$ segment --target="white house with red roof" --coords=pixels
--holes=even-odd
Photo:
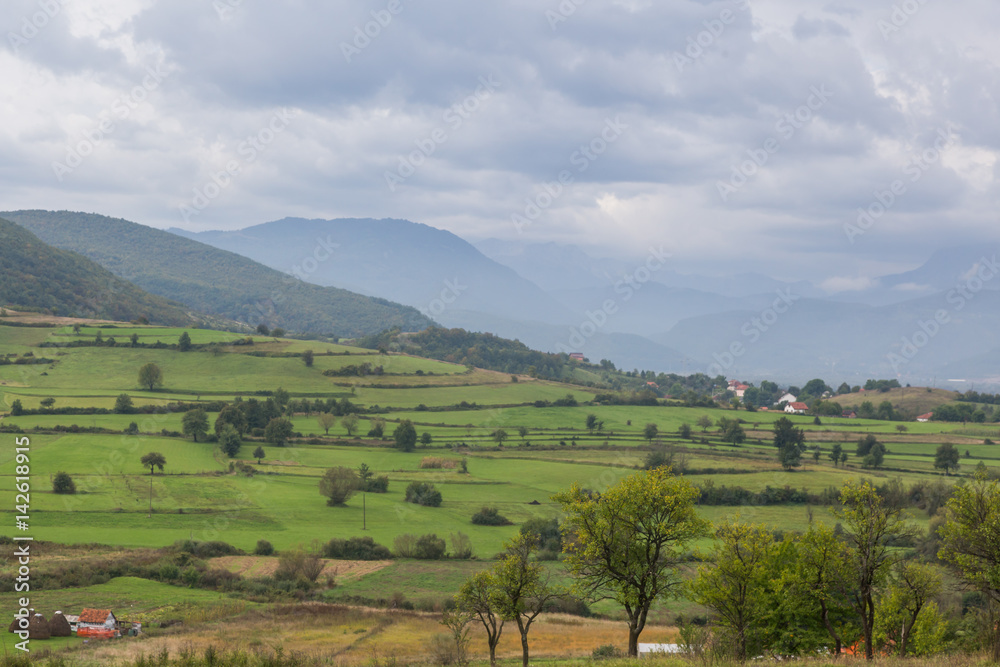
[[[808,405],[804,402],[794,402],[788,403],[785,407],[784,412],[791,414],[804,414],[808,409]]]

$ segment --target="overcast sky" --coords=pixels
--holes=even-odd
[[[941,245],[998,240],[996,157],[1000,148],[999,5],[995,0],[832,0],[768,0],[711,2],[632,0],[514,0],[503,2],[380,0],[350,3],[309,0],[6,0],[0,7],[5,36],[0,58],[4,102],[0,108],[0,183],[4,208],[82,209],[162,227],[233,229],[289,216],[405,218],[450,230],[470,240],[489,237],[576,243],[609,254],[639,254],[650,245],[668,244],[678,265],[762,270],[783,278],[807,278],[840,290],[887,271],[914,267]],[[858,225],[859,206],[876,214]]]

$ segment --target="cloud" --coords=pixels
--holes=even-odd
[[[0,106],[0,189],[8,206],[95,210],[163,227],[236,228],[286,216],[406,218],[446,228],[471,239],[491,236],[536,241],[585,238],[619,253],[636,252],[667,235],[683,260],[813,279],[826,274],[831,291],[855,289],[871,271],[885,263],[915,265],[960,233],[964,239],[995,240],[1000,46],[988,28],[1000,19],[1000,7],[985,0],[963,0],[960,8],[929,3],[900,19],[889,6],[857,2],[655,2],[592,0],[567,13],[565,3],[517,1],[494,5],[377,0],[359,3],[288,0],[270,3],[241,0],[121,0],[67,3],[28,39],[6,40],[0,52],[9,104]],[[841,230],[933,143],[936,130],[950,122],[957,140],[864,236],[849,244]],[[157,65],[171,73],[61,182],[51,168]],[[510,219],[566,169],[573,173],[572,184],[520,235]],[[240,172],[196,215],[185,220],[180,211],[234,159]],[[581,171],[572,159],[618,116],[629,128]],[[296,118],[250,161],[239,148],[287,108]],[[778,146],[725,202],[717,190],[771,140]],[[41,9],[39,0],[13,0],[0,8],[0,19],[17,32]],[[386,178],[433,136],[443,137],[396,189],[388,188]],[[448,112],[474,95],[484,76],[501,83],[488,98],[459,118]],[[833,93],[803,121],[795,118],[818,86]]]

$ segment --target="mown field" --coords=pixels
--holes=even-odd
[[[596,390],[348,346],[252,336],[253,345],[227,345],[245,335],[191,329],[194,350],[117,347],[39,347],[95,340],[98,327],[22,328],[0,326],[0,353],[53,359],[47,364],[0,365],[0,411],[8,411],[15,400],[35,411],[50,397],[55,408],[113,408],[117,395],[128,392],[136,406],[260,397],[281,387],[297,399],[346,399],[363,408],[380,407],[380,414],[363,414],[356,434],[350,436],[340,418],[327,433],[313,413],[297,413],[291,420],[301,436],[282,448],[248,437],[236,459],[255,468],[253,477],[230,471],[232,461],[213,443],[168,435],[182,429],[182,414],[35,414],[3,417],[0,426],[22,429],[30,440],[31,493],[30,536],[63,544],[94,543],[129,548],[162,547],[180,540],[221,540],[250,553],[262,538],[280,551],[364,535],[391,548],[399,534],[468,535],[477,560],[428,562],[402,560],[344,580],[324,594],[327,600],[384,599],[397,592],[413,602],[438,603],[453,593],[469,574],[484,567],[526,520],[559,515],[551,496],[575,483],[598,492],[641,467],[652,443],[642,436],[646,423],[658,425],[657,441],[672,449],[676,464],[696,484],[739,486],[755,491],[787,487],[818,493],[858,478],[882,484],[897,477],[903,484],[957,480],[932,468],[937,445],[951,441],[963,454],[961,476],[980,462],[1000,468],[1000,446],[984,442],[997,434],[997,426],[908,422],[902,434],[895,422],[791,416],[821,454],[817,462],[808,453],[800,470],[785,472],[777,462],[769,430],[782,413],[671,406],[615,406],[535,407],[535,401],[592,401]],[[219,594],[121,577],[95,588],[40,593],[36,603],[43,607],[111,606],[142,615],[160,609],[210,610],[228,603]],[[735,514],[783,530],[802,530],[810,519],[836,522],[829,506],[781,505],[701,508],[702,515],[717,521]],[[328,507],[318,490],[319,479],[329,467],[365,465],[389,479],[388,493],[357,494],[343,507]],[[121,325],[99,327],[104,340],[176,343],[180,329]],[[861,470],[853,444],[866,433],[873,433],[889,448],[882,470]],[[405,418],[432,441],[407,454],[392,447],[391,431]],[[441,507],[424,507],[405,502],[405,487],[412,481],[432,482],[443,495]],[[14,433],[0,433],[0,480],[11,490],[15,469]],[[715,422],[722,418],[743,419],[748,441],[735,447],[721,441]],[[485,505],[497,507],[513,524],[495,527],[473,525],[470,517]],[[138,368],[151,361],[163,369],[164,387],[151,391],[138,385]],[[322,371],[367,363],[384,368],[380,376],[327,376]],[[79,493],[67,497],[51,493],[51,478],[60,470],[73,476]],[[657,611],[658,634],[669,637],[668,621],[690,607],[682,600]],[[581,626],[580,653],[543,650],[539,655],[589,655],[587,632],[603,638],[603,626]],[[0,509],[3,536],[15,535],[13,493]],[[165,469],[151,474],[138,460],[152,450],[165,456]],[[415,614],[392,626],[404,634],[434,624]],[[845,466],[834,465],[827,455],[836,443],[852,455]],[[376,418],[387,420],[384,439],[365,436]],[[425,457],[443,458],[456,467],[439,469],[421,467]],[[604,424],[592,432],[585,427],[587,414],[595,414]],[[199,646],[211,641],[212,632],[187,638]],[[691,439],[677,435],[682,423],[693,427]],[[317,356],[309,368],[300,356],[307,349]],[[614,615],[614,605],[603,603],[594,610]],[[707,430],[695,425],[705,415],[714,422]],[[266,453],[260,463],[251,453],[260,444]],[[913,521],[926,526],[927,516],[915,513]],[[374,615],[357,626],[374,628]],[[566,630],[554,619],[545,628]],[[123,434],[133,421],[140,432]],[[238,614],[257,612],[251,607],[239,607]],[[498,428],[508,436],[497,442]]]

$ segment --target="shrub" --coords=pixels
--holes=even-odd
[[[500,514],[496,507],[491,507],[485,506],[472,516],[472,523],[477,525],[496,526],[500,526],[511,525],[512,522],[504,516]]]
[[[442,558],[446,551],[446,544],[444,540],[440,538],[435,534],[426,534],[417,539],[415,547],[415,557],[419,559],[434,560],[438,560]]]
[[[210,558],[233,555],[239,555],[244,552],[231,545],[222,541],[207,541],[183,540],[175,543],[175,547],[180,551],[185,552],[200,558]]]
[[[396,555],[401,558],[414,558],[416,551],[416,544],[417,538],[411,534],[406,533],[397,536],[394,540],[394,550]]]
[[[388,548],[378,544],[370,537],[353,537],[348,540],[333,538],[324,546],[322,552],[324,557],[335,559],[362,560],[384,560],[392,558],[392,554]]]
[[[474,554],[470,538],[463,533],[460,532],[449,535],[449,540],[451,543],[451,557],[457,559],[470,559],[474,557]]]
[[[424,482],[411,482],[406,489],[405,498],[406,502],[410,502],[424,506],[432,507],[436,507],[440,506],[442,499],[441,493],[437,491],[433,484]]]
[[[361,490],[371,493],[386,493],[388,489],[389,479],[387,475],[380,475],[378,476],[373,476],[361,483]]]
[[[76,489],[75,484],[71,477],[68,473],[59,471],[54,477],[52,484],[53,492],[57,494],[76,494]]]
[[[420,464],[420,468],[425,469],[453,469],[458,466],[458,462],[453,459],[448,459],[440,457],[423,457]]]
[[[359,479],[357,474],[353,469],[342,466],[327,469],[319,484],[320,493],[327,498],[327,506],[334,506],[343,505],[353,494],[359,485]]]
[[[323,564],[318,556],[307,553],[300,549],[296,549],[282,554],[279,558],[279,565],[274,575],[275,580],[291,581],[303,578],[309,582],[315,582],[323,569]]]
[[[274,548],[272,544],[267,540],[258,540],[256,547],[254,551],[254,555],[267,556],[271,556],[274,552]]]
[[[625,654],[620,649],[615,646],[610,644],[606,644],[594,649],[591,656],[595,660],[614,659],[623,658]]]

